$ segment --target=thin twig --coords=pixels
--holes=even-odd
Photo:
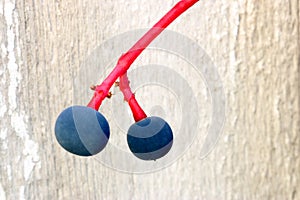
[[[134,117],[135,121],[139,121],[147,117],[147,116],[143,110],[138,103],[133,92],[132,92],[130,87],[129,85],[129,81],[127,75],[127,73],[126,73],[121,76],[120,77],[119,87],[123,94],[125,102],[126,101],[127,101],[130,107]]]
[[[161,32],[179,16],[183,13],[189,8],[200,0],[181,0],[164,16],[134,45],[128,52],[124,54],[120,57],[116,66],[113,70],[102,83],[102,84],[97,86],[94,94],[88,105],[90,107],[98,110],[102,102],[107,96],[110,89],[117,79],[125,73],[126,73],[131,65],[142,52]]]

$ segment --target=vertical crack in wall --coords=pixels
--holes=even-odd
[[[0,40],[1,44],[3,67],[0,72],[0,76],[5,76],[6,81],[1,81],[2,91],[2,95],[0,89],[0,115],[1,119],[0,144],[0,153],[10,160],[10,164],[6,166],[7,176],[7,180],[4,179],[5,175],[1,175],[6,182],[0,183],[0,199],[6,199],[5,193],[9,190],[19,191],[19,199],[25,199],[26,195],[25,196],[26,187],[30,181],[30,177],[35,167],[40,168],[41,163],[38,153],[39,145],[31,139],[31,134],[27,125],[28,121],[28,118],[24,109],[21,105],[27,105],[27,102],[21,102],[20,97],[22,94],[20,88],[22,86],[21,67],[23,64],[21,58],[21,50],[19,42],[19,29],[18,12],[15,0],[6,0],[0,3],[0,8],[4,23],[3,39]],[[11,176],[9,172],[12,167],[13,179],[8,178]],[[14,188],[15,186],[19,188]]]

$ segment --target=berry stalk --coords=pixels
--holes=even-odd
[[[126,73],[121,76],[120,77],[119,87],[123,94],[125,102],[126,101],[127,101],[133,114],[134,119],[136,122],[146,118],[147,116],[143,110],[138,103],[133,92],[132,92],[130,87],[129,85],[129,81],[127,75],[127,73]]]
[[[165,15],[139,40],[130,48],[128,52],[122,55],[119,59],[116,66],[113,70],[107,77],[100,85],[96,86],[94,94],[88,105],[88,107],[98,110],[102,102],[107,96],[111,87],[119,77],[126,73],[130,66],[149,44],[169,25],[179,16],[192,6],[200,0],[181,0]]]

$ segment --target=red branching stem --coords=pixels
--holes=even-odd
[[[161,32],[179,16],[183,13],[189,8],[200,0],[181,0],[164,16],[146,33],[129,51],[121,56],[118,61],[116,66],[113,70],[102,83],[101,85],[96,86],[95,92],[93,96],[88,105],[90,107],[98,110],[103,100],[106,98],[110,88],[120,76],[127,72],[127,71],[131,65],[142,52]]]
[[[133,114],[133,116],[136,122],[141,120],[147,117],[147,116],[143,110],[138,103],[133,92],[132,92],[130,87],[129,85],[129,81],[127,75],[127,73],[126,73],[121,76],[120,75],[120,80],[119,87],[123,94],[125,102],[126,101],[127,101]]]

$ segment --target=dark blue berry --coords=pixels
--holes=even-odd
[[[171,129],[167,122],[161,118],[157,117],[148,117],[135,123],[129,128],[127,136],[127,141],[130,149],[133,154],[137,157],[143,160],[155,160],[160,158],[167,154],[171,148],[173,143],[173,134]]]
[[[71,106],[63,111],[58,117],[55,126],[55,132],[56,138],[58,142],[63,148],[71,153],[81,156],[89,156],[94,155],[98,153],[103,150],[107,143],[110,135],[109,125],[107,121],[103,115],[97,111],[91,108],[84,106]]]

